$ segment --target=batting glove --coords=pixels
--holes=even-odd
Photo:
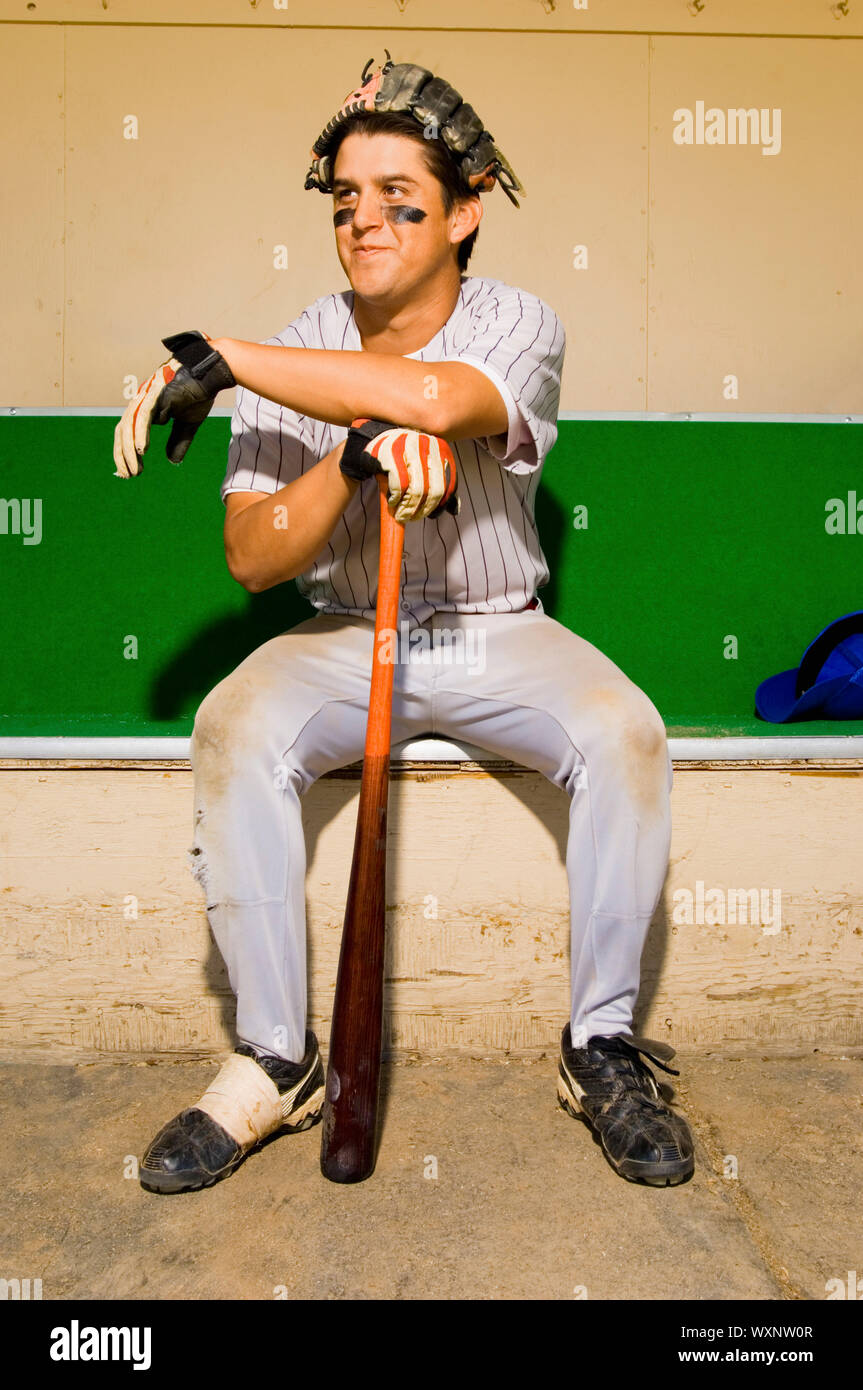
[[[151,425],[174,422],[166,447],[166,456],[174,464],[181,463],[197,430],[212,408],[217,392],[237,384],[227,362],[199,331],[187,331],[161,340],[173,356],[160,366],[128,405],[115,430],[113,455],[116,467],[115,476],[128,477],[137,476],[143,470],[142,457],[148,447]]]
[[[401,522],[440,516],[445,510],[456,516],[461,508],[457,491],[457,473],[455,459],[447,441],[428,433],[375,420],[354,421],[349,431],[339,466],[347,476],[360,481],[377,474],[386,473],[388,477],[387,507],[395,520]]]

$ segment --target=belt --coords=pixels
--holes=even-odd
[[[539,601],[537,597],[534,597],[525,607],[524,609],[516,611],[526,611],[530,609],[537,609]]]

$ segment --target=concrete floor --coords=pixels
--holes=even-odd
[[[281,1286],[292,1299],[442,1299],[825,1300],[827,1281],[863,1268],[859,1193],[863,1184],[863,1056],[835,1049],[788,1056],[758,1052],[681,1051],[679,1079],[667,1077],[696,1135],[696,1174],[688,1184],[661,1190],[627,1183],[613,1172],[587,1127],[557,1107],[554,1056],[535,1061],[404,1060],[385,1067],[384,1123],[376,1172],[363,1184],[343,1188],[326,1182],[319,1170],[320,1128],[269,1142],[225,1181],[204,1192],[163,1197],[141,1190],[133,1161],[162,1123],[201,1094],[216,1071],[213,1062],[102,1062],[76,1065],[4,1064],[0,1121],[7,1154],[0,1197],[3,1278],[42,1278],[44,1299],[272,1299]]]

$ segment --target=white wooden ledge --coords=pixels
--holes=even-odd
[[[800,760],[810,761],[863,759],[863,736],[824,735],[820,736],[791,735],[781,736],[672,737],[667,741],[674,762],[748,762],[775,759],[783,761]],[[189,761],[189,738],[179,737],[0,737],[0,760],[39,760],[60,761],[66,759],[106,762],[115,761]],[[429,762],[500,762],[491,753],[474,745],[432,737],[409,740],[393,747],[392,761]]]

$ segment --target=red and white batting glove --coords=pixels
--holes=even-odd
[[[456,516],[460,508],[457,486],[456,462],[449,444],[442,438],[410,428],[394,426],[387,422],[371,420],[357,420],[350,427],[339,466],[347,476],[361,481],[370,476],[386,472],[388,479],[387,507],[396,521],[403,522],[441,515],[445,510]]]

